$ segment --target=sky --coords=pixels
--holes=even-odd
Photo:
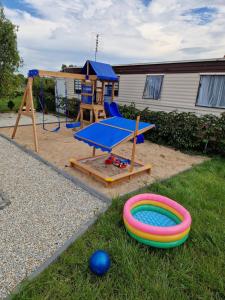
[[[30,69],[60,70],[62,64],[83,66],[87,59],[94,60],[96,34],[99,33],[99,44],[97,56],[98,61],[114,64],[139,63],[214,58],[222,58],[225,54],[225,0],[93,0],[1,0],[6,15],[14,24],[19,26],[18,37],[18,47],[20,54],[24,61],[24,66],[20,71],[25,73]]]

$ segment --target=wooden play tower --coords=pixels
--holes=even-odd
[[[91,61],[87,61],[82,70],[82,73],[85,74],[85,80],[82,81],[82,85],[80,110],[77,117],[77,121],[81,121],[81,129],[84,125],[84,111],[87,110],[89,111],[90,117],[89,123],[96,122],[107,117],[105,112],[104,105],[105,85],[112,84],[112,90],[111,99],[113,102],[114,96],[114,91],[115,83],[118,79],[111,66],[106,64]],[[93,80],[90,79],[90,76],[95,76],[97,77]]]

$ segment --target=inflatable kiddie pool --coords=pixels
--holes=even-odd
[[[154,194],[150,194],[140,194],[131,198],[125,203],[123,213],[123,218],[125,226],[130,236],[142,243],[153,247],[164,248],[170,248],[178,246],[184,243],[187,239],[190,231],[191,223],[192,222],[190,213],[181,205],[175,201],[163,196]]]

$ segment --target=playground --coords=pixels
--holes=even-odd
[[[28,81],[14,127],[10,128],[1,128],[0,132],[16,140],[16,142],[38,153],[42,157],[88,185],[93,187],[100,192],[112,197],[124,194],[145,186],[157,180],[168,178],[206,160],[201,156],[187,155],[169,148],[150,143],[144,139],[144,133],[153,130],[157,124],[145,123],[138,116],[136,120],[125,119],[120,112],[118,104],[114,100],[115,83],[119,80],[117,76],[110,65],[98,62],[87,61],[84,65],[80,74],[39,70],[30,70],[28,74]],[[68,116],[68,93],[67,80],[76,80],[81,81],[81,96],[80,109],[77,116],[72,121]],[[51,78],[55,81],[55,106],[56,110],[55,123],[49,124],[53,118],[45,113],[45,98],[42,79]],[[35,113],[32,86],[36,77],[40,77],[40,93],[38,98],[43,115],[43,121],[41,125],[40,113]],[[59,93],[57,78],[64,80],[65,92],[64,97]],[[24,119],[30,119],[30,125],[20,126],[29,123],[23,123]],[[89,119],[85,119],[85,113],[88,113]],[[64,117],[60,116],[64,111]]]

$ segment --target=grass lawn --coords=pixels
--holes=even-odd
[[[18,111],[19,108],[21,104],[22,98],[22,96],[17,96],[17,97],[10,99],[0,99],[0,113],[10,112],[10,110],[7,105],[9,100],[12,100],[13,101],[15,105],[12,111],[14,112]],[[34,97],[34,106],[36,109],[37,105],[36,100]]]
[[[18,110],[22,100],[22,96],[20,96],[10,99],[0,99],[0,113],[6,112],[10,112],[10,110],[7,105],[9,100],[12,100],[13,101],[15,105],[13,109],[13,111],[17,111]]]
[[[224,283],[225,277],[225,232],[225,159],[219,158],[214,159],[163,182],[154,184],[141,191],[159,193],[175,199],[185,206],[191,213],[193,221],[190,237],[185,244],[177,248],[166,250],[155,249],[140,244],[128,236],[124,228],[122,217],[122,211],[123,205],[128,196],[113,200],[113,206],[78,240],[54,263],[34,280],[30,282],[25,282],[21,290],[13,299],[119,299],[214,299],[225,299],[225,287]],[[88,266],[89,255],[97,249],[104,249],[108,251],[112,260],[112,265],[110,270],[104,277],[100,278],[90,273]]]

